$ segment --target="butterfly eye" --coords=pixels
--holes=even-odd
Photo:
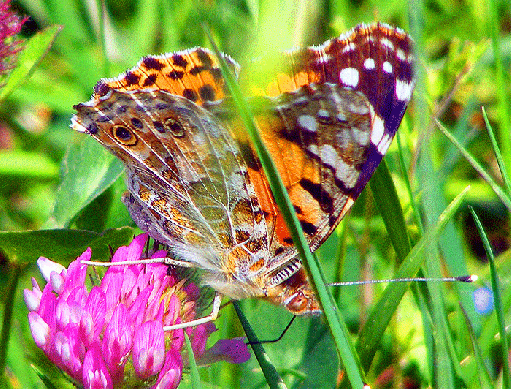
[[[164,123],[166,128],[168,128],[172,134],[176,137],[183,137],[185,134],[185,130],[182,124],[182,123],[171,117],[167,117],[169,118],[166,118]]]
[[[113,135],[117,141],[124,145],[133,145],[135,144],[137,139],[136,138],[134,134],[125,126],[121,125],[117,125],[116,127],[115,125],[112,131]]]

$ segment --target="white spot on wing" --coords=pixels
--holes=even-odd
[[[310,152],[316,156],[319,156],[319,150],[317,145],[311,144],[306,148],[310,151],[308,152]]]
[[[312,132],[316,132],[317,130],[317,122],[314,117],[313,117],[309,115],[300,115],[297,120],[299,126],[303,129]]]
[[[339,76],[340,79],[343,84],[348,86],[355,87],[358,85],[359,79],[359,72],[357,69],[353,68],[345,68],[340,71]]]
[[[357,127],[352,127],[351,130],[353,134],[353,136],[357,143],[361,146],[367,146],[367,145],[370,140],[369,134],[370,135],[369,131],[364,131],[360,129]]]
[[[331,166],[335,168],[335,173],[337,178],[343,182],[348,188],[353,188],[358,180],[359,174],[356,170],[352,165],[346,163],[343,159],[339,157],[335,149],[330,145],[323,145],[320,149],[320,158],[322,162]]]
[[[392,139],[391,138],[388,133],[385,133],[381,141],[378,145],[378,152],[382,155],[384,155],[387,151],[390,145]]]
[[[383,38],[385,39],[381,39],[380,42],[382,45],[387,47],[391,50],[394,50],[394,45],[389,39]]]
[[[321,55],[318,56],[316,60],[316,63],[321,64],[325,64],[331,61],[332,60],[332,56],[324,52],[322,52]]]
[[[406,102],[410,100],[413,89],[413,83],[412,83],[397,79],[396,82],[396,91],[395,89],[397,99],[401,101],[405,101]]]
[[[329,112],[325,109],[322,109],[318,110],[317,116],[321,118],[329,118],[330,116]]]
[[[364,67],[368,70],[374,69],[375,67],[375,62],[373,58],[367,58],[364,62]]]
[[[396,55],[400,60],[405,61],[407,60],[405,52],[401,49],[397,49],[396,51]]]
[[[345,117],[344,113],[338,112],[340,113],[336,114],[336,119],[340,122],[346,122],[347,120],[346,115]]]
[[[373,129],[371,135],[371,142],[377,147],[378,147],[383,137],[385,127],[384,126],[384,122],[382,118],[378,115],[375,114],[374,117],[372,127]]]
[[[85,133],[86,131],[86,127],[82,125],[79,121],[77,117],[77,115],[73,115],[73,116],[71,119],[71,127],[75,130],[79,132]]]
[[[352,51],[356,50],[355,49],[355,44],[353,43],[349,43],[346,45],[347,46],[343,48],[342,53],[346,53]]]
[[[393,67],[391,63],[387,61],[386,60],[383,64],[383,71],[390,74],[393,70]]]
[[[324,144],[326,145],[322,145],[320,149],[320,153],[321,161],[331,166],[336,166],[336,163],[338,159],[338,156],[335,150],[332,145]]]

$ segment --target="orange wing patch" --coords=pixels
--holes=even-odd
[[[203,48],[197,48],[158,56],[149,56],[142,58],[136,66],[118,77],[109,79],[101,79],[94,88],[95,97],[104,96],[111,89],[122,91],[139,91],[145,89],[153,89],[166,91],[174,95],[182,96],[199,105],[207,101],[214,101],[223,99],[228,94],[224,79],[220,70],[218,58],[208,50]],[[237,75],[239,65],[228,56],[223,55],[231,71]]]

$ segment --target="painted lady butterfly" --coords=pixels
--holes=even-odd
[[[235,114],[216,56],[206,49],[195,49],[144,58],[132,69],[116,78],[99,80],[90,101],[74,106],[78,113],[72,119],[73,129],[91,135],[121,160],[126,167],[128,192],[123,199],[137,225],[155,239],[169,246],[170,254],[176,261],[201,268],[205,284],[234,299],[257,297],[285,307],[294,314],[315,313],[320,309],[280,212],[274,200],[260,162],[244,132],[241,121]],[[253,99],[255,119],[262,137],[273,158],[295,208],[311,250],[316,250],[334,230],[365,186],[387,150],[400,123],[413,91],[411,40],[403,31],[381,24],[368,26],[360,25],[338,38],[326,42],[321,46],[296,50],[285,55],[283,63],[264,88],[265,95]],[[224,56],[231,70],[239,74],[239,67],[230,57]]]

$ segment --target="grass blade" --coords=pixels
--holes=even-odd
[[[490,124],[484,107],[482,107],[482,112],[488,133],[492,143],[492,147],[494,151],[495,155],[507,192],[509,196],[511,193],[511,184],[509,180],[505,166],[505,162],[502,156],[500,149],[498,145],[492,128]]]
[[[461,308],[465,318],[465,322],[468,328],[468,331],[474,352],[475,365],[478,371],[479,375],[479,382],[481,388],[492,388],[493,386],[490,375],[486,367],[486,363],[484,359],[483,354],[479,346],[473,326],[468,316],[463,308]]]
[[[473,217],[487,255],[490,266],[491,281],[494,298],[495,309],[499,325],[500,339],[502,343],[501,354],[501,360],[503,372],[502,373],[502,382],[503,388],[507,389],[511,388],[511,379],[509,361],[508,357],[509,353],[509,345],[506,330],[502,300],[500,290],[500,283],[495,264],[495,260],[491,246],[483,227],[477,215],[471,206],[470,211]]]
[[[373,309],[369,316],[365,326],[360,333],[357,343],[357,347],[362,365],[367,371],[376,352],[384,332],[408,287],[408,283],[395,282],[388,285],[379,301]],[[440,216],[435,225],[430,228],[412,249],[409,254],[399,268],[396,274],[396,278],[406,278],[414,276],[418,271],[424,260],[424,250],[432,246],[440,234],[447,223],[452,217],[461,205],[470,187],[467,187],[453,200]]]
[[[326,286],[323,274],[316,259],[312,256],[291,202],[280,177],[262,140],[259,135],[248,106],[239,89],[234,78],[223,60],[207,28],[204,28],[219,59],[222,71],[238,112],[240,115],[260,158],[264,171],[269,182],[272,192],[292,236],[293,241],[309,277],[309,281],[319,300],[343,363],[350,382],[354,387],[364,387],[361,370],[358,358],[349,339],[348,331],[344,323],[340,318],[330,291]]]
[[[511,200],[509,197],[484,169],[466,149],[443,127],[439,121],[436,121],[438,127],[445,136],[457,147],[460,152],[469,162],[472,166],[482,177],[491,187],[496,194],[502,201],[509,210],[511,210]]]
[[[500,48],[502,43],[500,36],[500,33],[498,3],[491,1],[488,3],[490,14],[487,20],[489,24],[488,29],[491,35],[494,60],[495,61],[496,75],[495,83],[497,88],[498,110],[498,116],[500,120],[499,126],[500,130],[500,137],[502,144],[502,149],[505,163],[511,166],[511,139],[509,135],[511,131],[510,124],[509,99],[507,89],[509,83],[506,79],[504,67]]]
[[[394,248],[397,254],[398,259],[401,264],[410,251],[411,247],[402,210],[396,190],[387,166],[383,159],[370,181],[371,190],[374,194],[374,199],[377,205]]]

